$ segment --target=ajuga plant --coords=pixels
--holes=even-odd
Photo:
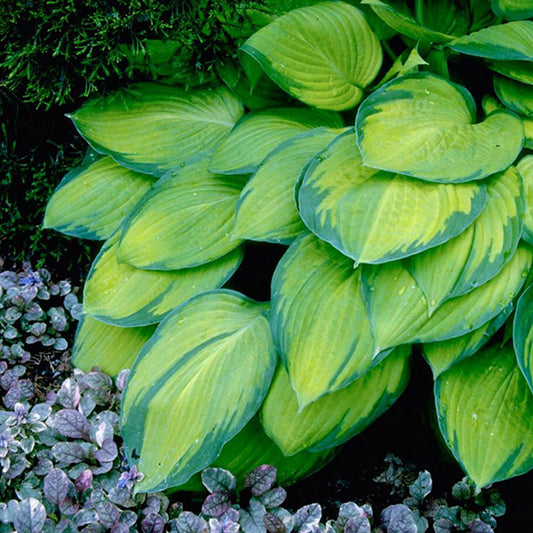
[[[131,366],[122,406],[121,427],[127,458],[144,476],[137,491],[194,487],[198,472],[212,464],[240,475],[260,464],[274,464],[290,481],[317,468],[343,443],[363,430],[397,399],[408,383],[411,352],[424,355],[434,374],[436,407],[441,435],[477,489],[533,469],[532,289],[528,287],[533,256],[532,188],[533,184],[533,3],[529,1],[414,2],[366,0],[358,6],[342,2],[307,3],[271,19],[237,50],[240,63],[220,66],[220,86],[191,90],[142,82],[114,95],[91,100],[69,116],[90,147],[86,161],[64,178],[48,204],[44,225],[78,237],[106,240],[89,273],[84,292],[84,312],[73,351],[74,364],[86,371],[95,365],[112,374]],[[246,252],[246,240],[289,245],[272,275],[270,302],[255,302],[227,283]]]

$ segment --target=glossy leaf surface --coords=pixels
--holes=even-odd
[[[493,70],[505,76],[530,85],[533,85],[533,64],[532,62],[516,60],[516,61],[495,61],[488,61],[488,66]]]
[[[522,83],[502,76],[494,76],[494,88],[498,97],[504,104],[508,108],[517,113],[528,116],[533,117],[533,89],[531,85]]]
[[[294,198],[294,187],[307,162],[318,152],[325,148],[335,136],[337,130],[318,128],[297,135],[282,143],[268,155],[242,191],[236,209],[235,226],[233,233],[237,238],[274,242],[289,242],[306,229],[299,215]]]
[[[84,308],[85,312],[107,323],[126,327],[139,326],[160,322],[167,313],[193,296],[205,291],[218,288],[224,284],[238,268],[243,256],[243,250],[239,248],[216,260],[196,267],[177,270],[158,271],[154,270],[143,270],[117,261],[117,246],[120,236],[120,231],[106,243],[97,257],[89,273],[84,290]]]
[[[473,355],[484,345],[489,341],[491,337],[503,324],[512,310],[512,306],[508,306],[502,313],[492,320],[474,331],[448,340],[437,342],[427,343],[421,344],[422,354],[432,369],[434,380],[443,372],[450,368],[455,364]]]
[[[351,261],[311,234],[306,234],[297,239],[291,246],[278,265],[272,280],[272,298],[271,325],[274,338],[297,396],[299,405],[303,407],[325,394],[339,389],[366,371],[373,363],[374,350],[373,339],[360,287],[360,270],[354,269]]]
[[[450,339],[473,331],[498,315],[509,305],[519,292],[524,283],[532,261],[532,253],[529,246],[520,244],[512,258],[497,276],[467,294],[449,300],[442,305],[429,317],[427,300],[415,280],[400,261],[376,266],[364,265],[362,272],[362,287],[375,340],[377,352],[393,346],[414,342],[431,342]]]
[[[291,11],[280,17],[254,34],[241,46],[241,50],[259,62],[269,77],[291,95],[309,105],[322,109],[341,110],[353,108],[363,97],[363,89],[373,81],[381,66],[382,52],[380,44],[361,11],[345,2],[323,2]]]
[[[364,166],[356,144],[354,132],[350,130],[335,139],[327,148],[312,160],[305,174],[299,193],[299,210],[305,224],[318,236],[358,263],[383,263],[411,255],[444,242],[461,232],[470,225],[482,210],[486,196],[485,186],[475,184],[452,184],[430,183]]]
[[[81,238],[105,240],[116,230],[124,218],[151,187],[154,182],[153,177],[121,167],[113,161],[111,157],[105,156],[73,169],[63,179],[47,204],[43,227],[55,229],[63,233]]]
[[[410,346],[396,349],[376,366],[342,389],[327,394],[303,408],[299,407],[298,402],[287,373],[283,366],[279,367],[261,411],[262,422],[266,432],[279,446],[285,455],[292,455],[304,450],[321,451],[343,443],[366,428],[393,404],[406,387],[409,376],[409,364]]]
[[[532,392],[533,392],[533,286],[530,286],[522,295],[518,302],[513,324],[513,342],[518,364]]]
[[[118,163],[137,171],[162,176],[166,171],[183,163],[199,153],[210,153],[229,133],[243,112],[242,104],[225,88],[202,90],[187,92],[180,88],[152,83],[140,83],[110,96],[92,99],[70,116],[79,132],[95,150],[112,156]]]
[[[208,167],[210,171],[219,174],[243,174],[255,172],[265,157],[276,147],[293,136],[302,132],[319,127],[339,128],[343,126],[341,117],[336,113],[307,108],[277,108],[250,113],[238,122],[227,139],[221,143],[213,155]]]
[[[149,492],[183,484],[194,474],[212,463],[229,440],[241,430],[257,411],[268,389],[276,363],[276,355],[265,313],[268,308],[231,291],[212,291],[193,298],[167,317],[160,325],[149,343],[144,347],[131,372],[124,395],[121,419],[123,437],[128,458],[146,476],[139,486],[140,491]]]
[[[72,356],[72,361],[75,366],[85,372],[89,372],[95,365],[104,372],[112,376],[117,375],[121,370],[132,367],[138,354],[143,346],[150,338],[155,330],[155,326],[150,326],[127,328],[106,324],[88,315],[84,315],[80,321],[77,331]]]
[[[526,472],[533,467],[533,442],[531,438],[531,427],[533,423],[533,397],[517,365],[512,348],[492,347],[454,366],[439,377],[435,384],[435,395],[440,428],[445,440],[464,470],[479,488]]]
[[[487,201],[482,212],[469,227],[458,236],[439,246],[408,258],[407,266],[427,300],[430,314],[446,301],[469,292],[496,276],[513,255],[522,235],[525,206],[524,190],[521,177],[515,167],[511,167],[506,171],[487,180]]]
[[[517,164],[517,168],[521,175],[524,183],[526,206],[524,218],[524,224],[523,239],[527,241],[528,243],[533,244],[533,155],[527,155],[520,160]]]
[[[475,103],[469,92],[462,87],[430,73],[417,73],[393,80],[370,95],[360,106],[356,119],[357,142],[361,150],[364,164],[371,167],[400,173],[430,181],[454,183],[481,179],[510,166],[522,148],[524,135],[522,123],[515,115],[502,111],[497,111],[486,117],[483,122],[475,123]]]
[[[491,0],[492,9],[499,15],[509,20],[525,19],[533,17],[533,0]]]
[[[126,222],[123,231],[117,254],[118,260],[140,268],[156,270],[174,270],[193,267],[207,263],[225,255],[239,246],[241,241],[232,237],[231,232],[233,228],[235,207],[245,180],[242,176],[237,179],[213,175],[206,169],[207,159],[202,160],[170,172],[167,176],[158,182],[136,207]]]
[[[510,60],[533,61],[533,21],[514,21],[503,24],[491,26],[457,39],[448,45],[452,49],[458,52],[494,60]]]

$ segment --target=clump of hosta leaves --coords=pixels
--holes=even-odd
[[[68,339],[72,337],[74,325],[80,317],[81,307],[78,298],[69,281],[65,280],[54,282],[49,272],[44,268],[33,270],[29,263],[24,263],[21,271],[17,272],[5,270],[0,272],[0,386],[3,391],[3,403],[8,408],[13,408],[15,403],[32,398],[42,369],[51,374],[48,378],[52,378],[57,370],[45,367],[52,365],[61,366],[61,360],[69,347]],[[28,367],[36,368],[34,379],[30,379]]]
[[[110,377],[98,370],[85,374],[76,369],[70,378],[66,379],[56,392],[49,392],[44,402],[31,404],[27,402],[17,403],[10,410],[0,412],[0,467],[2,472],[0,483],[0,531],[11,531],[15,529],[20,533],[75,531],[95,532],[162,531],[162,525],[168,521],[169,499],[162,494],[132,496],[133,486],[143,475],[125,465],[118,425],[118,414],[121,392],[128,374],[124,371],[114,383]]]
[[[238,63],[219,68],[220,86],[190,90],[143,82],[124,91],[89,101],[69,116],[90,147],[85,161],[66,175],[48,204],[44,225],[75,236],[105,241],[90,271],[84,290],[84,312],[73,351],[73,363],[85,371],[95,364],[112,375],[131,367],[120,421],[127,459],[146,475],[138,489],[148,492],[174,487],[189,488],[206,466],[228,467],[240,476],[257,464],[274,464],[286,483],[304,476],[326,463],[340,445],[361,432],[394,403],[408,385],[411,357],[422,354],[433,371],[435,406],[443,439],[478,489],[533,469],[533,312],[532,266],[533,262],[533,74],[533,2],[525,1],[414,2],[373,0],[357,3],[307,1],[280,3],[280,12],[239,46]],[[242,257],[253,252],[247,241],[288,245],[265,289],[271,301],[257,303],[234,280],[256,277]],[[483,73],[473,83],[471,72]]]

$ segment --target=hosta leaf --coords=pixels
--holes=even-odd
[[[366,371],[374,362],[373,339],[360,287],[360,270],[354,269],[351,261],[311,234],[307,234],[295,240],[278,265],[272,280],[272,298],[271,325],[274,338],[288,372],[301,408],[325,394],[339,389]]]
[[[202,292],[222,286],[237,269],[242,259],[243,251],[239,248],[216,260],[193,268],[166,271],[142,270],[117,261],[117,246],[120,236],[118,231],[104,246],[93,264],[84,288],[84,311],[89,314],[107,323],[125,327],[140,326],[158,322],[170,311],[191,297]]]
[[[454,366],[439,377],[435,383],[435,396],[440,429],[448,445],[464,470],[479,488],[526,472],[533,467],[533,442],[531,438],[531,427],[533,423],[533,397],[517,365],[512,348],[492,347]]]
[[[269,77],[290,94],[305,103],[321,109],[342,110],[353,108],[363,98],[363,89],[373,81],[381,66],[382,52],[378,38],[373,32],[362,13],[356,8],[343,2],[325,2],[291,11],[280,17],[254,34],[239,49],[250,55],[259,62]]]
[[[531,62],[517,60],[515,61],[492,61],[488,62],[488,66],[493,70],[505,76],[530,85],[533,85],[533,63]]]
[[[483,122],[475,123],[475,104],[471,95],[466,89],[433,74],[424,72],[408,75],[391,81],[373,93],[361,105],[356,116],[356,127],[358,143],[366,166],[400,173],[430,181],[455,183],[480,179],[507,168],[514,160],[522,148],[524,135],[522,123],[515,115],[504,111],[497,111],[486,117]]]
[[[318,127],[338,128],[343,126],[340,116],[336,113],[307,108],[277,108],[250,113],[238,122],[227,139],[221,143],[213,155],[208,167],[210,171],[219,174],[244,174],[254,172],[269,153],[280,144],[297,134]]]
[[[52,228],[63,233],[81,238],[96,239],[107,239],[117,228],[125,217],[150,188],[155,181],[152,177],[122,167],[115,163],[111,157],[106,156],[76,168],[69,172],[63,179],[47,204],[43,226],[47,228]]]
[[[500,76],[494,76],[494,89],[499,99],[510,109],[523,115],[533,117],[533,89],[531,85],[525,84],[515,80]]]
[[[365,429],[394,403],[404,390],[409,376],[409,362],[410,346],[398,348],[376,366],[342,389],[327,394],[301,409],[284,367],[280,365],[261,411],[261,417],[266,432],[279,446],[285,455],[291,455],[305,450],[320,451],[341,444]]]
[[[207,160],[203,159],[182,168],[170,171],[166,177],[158,182],[136,207],[126,222],[124,227],[117,254],[118,261],[127,263],[138,268],[154,270],[174,270],[193,267],[207,263],[225,255],[239,246],[241,241],[231,237],[234,221],[235,207],[244,183],[244,178],[235,179],[212,175],[206,168]]]
[[[474,331],[458,337],[439,342],[425,343],[421,345],[422,353],[432,370],[434,379],[436,379],[441,373],[450,368],[455,364],[475,354],[492,336],[504,323],[512,310],[512,306],[509,306],[495,318]]]
[[[155,330],[155,326],[135,327],[124,328],[106,324],[88,315],[84,315],[80,321],[78,327],[72,355],[73,364],[85,372],[89,372],[95,365],[104,372],[112,376],[117,375],[122,369],[131,368],[140,350],[152,335]]]
[[[223,445],[242,429],[255,413],[266,395],[276,363],[276,357],[268,323],[264,315],[268,308],[231,291],[212,291],[193,298],[166,317],[138,357],[129,377],[124,396],[121,420],[125,449],[128,457],[145,476],[138,489],[145,493],[183,484],[194,474],[212,463],[220,453]]]
[[[522,294],[518,302],[513,324],[513,342],[518,364],[528,384],[529,388],[533,391],[533,298],[533,284]]]
[[[459,38],[447,45],[455,51],[466,54],[496,60],[510,60],[533,61],[533,21],[515,21],[507,23],[488,27]]]
[[[306,229],[297,210],[293,191],[300,174],[311,157],[324,148],[336,135],[336,130],[325,128],[318,128],[297,135],[282,143],[268,155],[242,191],[237,205],[235,223],[233,234],[239,238],[273,242],[289,242]]]
[[[354,134],[351,130],[336,138],[325,150],[313,158],[305,174],[299,193],[299,210],[305,224],[318,236],[358,263],[381,263],[408,256],[444,242],[463,231],[478,216],[485,202],[486,194],[485,187],[477,184],[452,184],[430,183],[364,166],[357,148]]]
[[[449,339],[463,335],[476,329],[495,317],[509,305],[519,292],[524,283],[532,261],[532,252],[529,246],[521,244],[510,261],[494,278],[469,293],[449,300],[442,305],[429,318],[427,308],[427,301],[422,291],[401,261],[376,266],[364,264],[362,272],[362,286],[374,337],[376,353],[397,345],[414,342],[432,342]]]
[[[491,0],[491,6],[495,13],[509,20],[525,19],[533,17],[533,0]]]
[[[201,90],[188,92],[176,87],[151,83],[141,83],[108,96],[90,100],[70,116],[79,132],[95,150],[112,156],[119,163],[136,171],[162,176],[166,171],[179,165],[201,152],[211,153],[228,134],[243,112],[242,104],[225,88]]]
[[[378,87],[383,85],[395,77],[403,76],[414,72],[418,72],[418,67],[422,65],[428,65],[428,62],[423,59],[416,48],[411,49],[413,50],[405,50],[393,63],[391,67],[380,81]]]
[[[319,453],[312,453],[304,452],[288,457],[283,454],[279,448],[265,433],[259,420],[259,416],[254,416],[242,430],[226,444],[218,458],[214,461],[213,466],[227,469],[237,477],[238,488],[242,488],[244,481],[244,476],[258,466],[267,464],[275,466],[277,473],[276,480],[280,485],[287,486],[309,475],[333,458],[336,452],[333,448]],[[199,475],[196,475],[178,489],[180,490],[204,491]]]
[[[459,235],[438,247],[432,248],[409,258],[406,265],[422,290],[427,300],[430,315],[444,302],[467,293],[496,276],[514,254],[523,231],[523,217],[525,209],[524,189],[520,175],[515,167],[510,167],[504,173],[493,176],[487,181],[487,203],[475,222]]]
[[[517,168],[521,175],[524,183],[526,206],[524,218],[524,226],[523,237],[528,243],[533,244],[533,155],[529,155],[522,158],[517,164]]]

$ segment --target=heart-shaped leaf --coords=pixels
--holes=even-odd
[[[235,222],[233,233],[238,238],[272,242],[289,242],[306,229],[297,210],[293,191],[296,183],[307,162],[318,152],[325,148],[338,131],[326,128],[317,128],[297,135],[282,143],[269,154],[244,188],[237,204]]]
[[[288,372],[301,408],[325,394],[337,390],[364,373],[374,362],[373,339],[360,287],[360,271],[354,269],[351,261],[311,234],[305,234],[293,243],[276,268],[272,281],[272,298],[271,325],[274,338]]]
[[[167,171],[183,163],[200,152],[209,154],[227,136],[243,112],[242,104],[225,88],[189,91],[172,86],[151,83],[140,83],[110,96],[93,99],[69,116],[80,133],[95,150],[112,156],[118,163],[136,171],[161,176]]]
[[[132,367],[136,357],[143,346],[152,335],[155,330],[155,325],[140,327],[118,327],[104,323],[86,314],[80,321],[77,331],[72,356],[73,364],[85,372],[89,372],[93,366],[97,366],[104,372],[112,376],[117,375],[121,370]]]
[[[89,273],[84,290],[84,311],[92,316],[109,324],[126,327],[143,326],[161,321],[167,313],[191,297],[202,292],[222,286],[238,268],[244,253],[240,247],[217,260],[192,268],[160,271],[152,270],[142,270],[117,261],[117,249],[120,236],[120,231],[108,240],[95,260]]]
[[[412,256],[407,260],[406,265],[422,290],[427,300],[430,315],[446,301],[469,292],[496,276],[512,257],[522,235],[525,206],[524,188],[520,174],[515,167],[510,167],[504,173],[498,174],[487,181],[487,201],[482,212],[468,228],[456,237],[441,245]]]
[[[43,487],[44,495],[52,505],[57,506],[66,497],[68,489],[68,483],[69,481],[67,476],[61,469],[54,468],[44,477]]]
[[[380,363],[344,388],[325,395],[304,407],[300,407],[286,371],[281,364],[278,369],[261,411],[262,422],[266,432],[278,445],[286,456],[307,450],[318,452],[339,445],[365,429],[391,406],[405,389],[409,378],[409,364],[410,346],[398,347]]]
[[[361,11],[345,2],[323,2],[288,12],[254,34],[239,48],[259,62],[269,77],[290,94],[305,103],[321,109],[341,110],[353,108],[363,98],[363,89],[373,81],[381,66],[382,52],[380,44]]]
[[[532,262],[532,252],[530,247],[521,243],[512,258],[497,276],[469,293],[449,300],[442,305],[429,317],[427,301],[422,291],[404,265],[400,261],[381,265],[363,265],[362,276],[363,295],[365,299],[375,341],[375,350],[378,352],[394,346],[414,342],[432,342],[454,338],[475,330],[501,313],[518,294],[525,281]]]
[[[495,318],[474,331],[448,340],[438,342],[426,343],[421,345],[422,354],[432,369],[434,379],[436,379],[441,373],[450,368],[455,364],[477,353],[482,346],[486,344],[498,329],[502,326],[512,310],[511,304],[501,313]]]
[[[106,156],[92,160],[70,171],[63,179],[47,204],[43,226],[45,228],[52,228],[63,233],[81,238],[101,240],[106,239],[116,230],[124,218],[151,187],[154,182],[153,177],[130,170],[120,166],[110,157]]]
[[[529,155],[522,158],[517,164],[517,168],[521,175],[523,180],[525,192],[525,203],[526,207],[524,217],[524,226],[523,237],[528,243],[533,244],[533,155]]]
[[[364,166],[356,144],[354,132],[351,130],[340,135],[322,152],[313,158],[305,174],[299,193],[299,211],[305,224],[318,236],[358,263],[382,263],[408,256],[442,243],[459,234],[472,223],[482,210],[486,199],[485,186],[476,184],[458,184],[430,183],[400,175],[388,173]]]
[[[430,181],[454,183],[482,179],[511,165],[522,148],[524,137],[522,122],[515,115],[504,111],[496,111],[485,118],[484,122],[474,123],[476,113],[474,100],[465,88],[432,74],[425,72],[408,75],[391,81],[373,93],[361,104],[356,117],[357,141],[361,150],[364,164],[371,167],[400,173]]]
[[[245,181],[244,177],[232,178],[212,175],[206,168],[208,159],[204,159],[168,173],[164,179],[159,180],[149,193],[141,200],[125,223],[117,254],[118,261],[127,263],[138,268],[154,270],[175,270],[194,267],[217,259],[238,247],[241,241],[230,236],[234,223],[235,207]]]
[[[533,61],[533,21],[514,21],[508,23],[491,26],[459,38],[447,45],[453,50],[465,54],[496,60],[510,60]]]
[[[213,155],[208,167],[210,171],[219,174],[245,174],[255,172],[266,156],[281,143],[302,132],[319,127],[339,128],[343,126],[341,117],[336,113],[307,108],[275,108],[251,113],[247,115],[236,124],[229,137],[221,143]]]
[[[276,361],[276,357],[268,323],[265,317],[266,307],[231,291],[211,291],[193,298],[168,315],[139,355],[129,377],[124,395],[121,424],[127,456],[145,476],[138,487],[142,492],[159,490],[184,483],[194,474],[212,463],[225,445],[253,416],[262,402],[268,389]]]
[[[435,382],[435,396],[440,429],[448,445],[463,468],[478,488],[527,472],[533,467],[533,442],[531,438],[531,427],[533,423],[533,397],[518,367],[512,347],[493,347],[482,351],[476,355],[461,362],[442,374]]]
[[[522,295],[518,302],[513,324],[513,342],[518,364],[532,392],[533,392],[533,296],[533,286],[530,286]]]

